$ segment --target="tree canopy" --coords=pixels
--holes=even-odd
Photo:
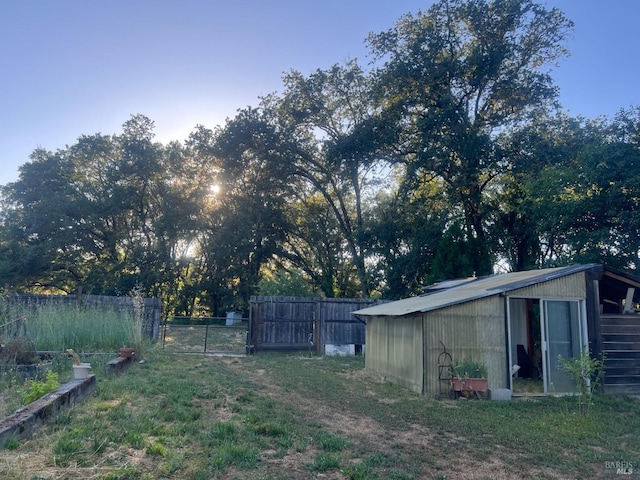
[[[80,287],[88,293],[122,294],[141,284],[149,295],[163,295],[169,313],[188,315],[246,308],[251,293],[400,298],[419,292],[424,284],[445,279],[582,262],[602,262],[631,273],[639,269],[640,225],[640,108],[623,108],[614,118],[574,119],[561,110],[551,69],[567,52],[563,44],[573,25],[561,12],[530,0],[440,0],[425,11],[402,16],[390,30],[369,35],[370,63],[366,69],[355,59],[306,74],[293,70],[283,75],[283,92],[269,94],[213,130],[197,125],[186,141],[163,144],[154,140],[154,121],[138,113],[124,122],[121,133],[81,135],[74,144],[54,152],[36,149],[21,168],[19,179],[1,188],[0,273],[5,284],[23,291],[71,292]]]

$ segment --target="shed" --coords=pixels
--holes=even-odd
[[[366,368],[371,372],[418,393],[437,396],[441,390],[439,359],[445,345],[454,360],[471,359],[486,363],[488,368],[488,385],[490,389],[508,389],[516,393],[522,382],[542,393],[571,393],[575,387],[565,373],[558,368],[558,356],[575,359],[587,346],[596,357],[601,351],[606,354],[604,388],[607,393],[640,394],[640,318],[635,307],[640,296],[640,280],[597,264],[589,264],[502,274],[453,283],[447,288],[426,291],[431,293],[365,308],[352,313],[366,322]],[[521,368],[513,375],[512,368],[516,364]]]

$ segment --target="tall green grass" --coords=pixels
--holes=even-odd
[[[21,317],[25,318],[27,332],[38,351],[63,351],[70,348],[78,352],[96,352],[117,351],[120,347],[133,345],[140,340],[135,329],[140,328],[135,312],[121,312],[108,307],[90,307],[49,303],[16,305],[0,299],[0,325],[4,325]],[[11,324],[0,329],[0,337],[7,336]]]

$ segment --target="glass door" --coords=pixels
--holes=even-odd
[[[561,356],[566,359],[579,357],[582,349],[582,332],[585,327],[579,301],[549,300],[542,300],[542,328],[544,387],[546,393],[570,393],[575,391],[575,385],[569,376],[559,368],[560,363],[558,357]]]

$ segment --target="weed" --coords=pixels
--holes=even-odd
[[[579,393],[578,400],[579,412],[584,416],[589,411],[593,404],[593,392],[598,390],[604,377],[604,368],[605,358],[603,352],[599,358],[593,358],[588,350],[584,350],[579,357],[575,358],[566,359],[558,355],[559,364],[558,368],[566,372],[574,382]]]
[[[326,472],[332,470],[339,469],[341,460],[338,456],[330,454],[318,453],[315,457],[313,462],[307,465],[307,467],[311,472],[315,473],[319,473]]]
[[[245,444],[228,443],[224,443],[216,450],[211,460],[212,467],[216,470],[223,470],[231,466],[235,466],[244,469],[251,469],[256,468],[259,462],[259,457],[257,449]]]
[[[166,447],[160,443],[156,442],[155,442],[150,445],[148,445],[146,449],[146,453],[152,455],[164,457],[167,456],[168,451]]]
[[[164,477],[172,475],[179,471],[184,466],[185,455],[181,453],[167,453],[162,457],[166,458],[158,465],[157,473],[160,477]]]
[[[78,427],[64,432],[53,445],[52,452],[54,456],[54,463],[59,466],[67,466],[70,462],[72,458],[76,457],[77,460],[78,455],[84,451],[82,440],[82,431]]]
[[[256,434],[261,435],[272,437],[282,437],[288,435],[290,431],[289,427],[286,425],[276,424],[267,422],[256,425],[255,424],[254,431]]]
[[[9,450],[14,450],[18,448],[20,444],[18,440],[14,438],[10,438],[5,441],[5,442],[3,446],[4,449]]]
[[[67,305],[47,303],[20,305],[15,305],[4,303],[3,307],[7,310],[6,315],[10,317],[24,317],[29,334],[37,351],[63,351],[70,347],[77,352],[116,351],[123,345],[132,342],[137,320],[135,312],[124,312],[108,308],[96,308],[74,305]]]
[[[323,450],[329,452],[335,452],[340,451],[346,448],[350,443],[346,440],[336,436],[334,436],[324,431],[319,431],[315,439],[319,447]]]
[[[138,474],[138,470],[134,467],[127,467],[125,468],[119,468],[103,477],[101,480],[132,480],[136,479]]]
[[[46,374],[46,379],[44,382],[35,380],[28,382],[26,389],[19,392],[25,405],[31,403],[45,395],[56,390],[59,385],[58,378],[58,374],[49,370]]]
[[[377,474],[375,474],[373,470],[370,466],[363,463],[359,463],[361,464],[350,465],[344,468],[341,472],[345,475],[347,479],[352,480],[373,480],[379,478]]]
[[[384,453],[375,453],[377,454],[369,455],[365,456],[364,460],[364,464],[370,467],[383,467],[389,465],[389,456]]]
[[[133,448],[139,450],[143,449],[145,446],[145,440],[142,434],[137,432],[133,432],[127,434],[124,440],[129,445]]]
[[[225,443],[230,443],[236,441],[239,436],[237,426],[231,422],[215,422],[210,430],[203,435],[203,444],[206,446],[216,446]]]

